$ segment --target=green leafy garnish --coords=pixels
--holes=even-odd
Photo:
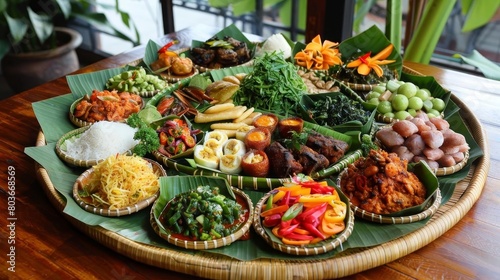
[[[311,130],[305,129],[301,132],[291,131],[291,137],[286,139],[283,139],[282,142],[285,148],[296,150],[300,150],[300,147],[306,144],[307,140],[309,136],[309,131]]]
[[[265,56],[255,58],[252,72],[248,74],[241,84],[239,90],[234,98],[234,102],[239,105],[244,105],[257,108],[285,116],[294,115],[298,115],[300,102],[302,97],[306,92],[307,88],[301,77],[298,75],[297,70],[293,65],[285,60],[282,52],[271,52],[264,55]]]
[[[145,121],[140,118],[139,114],[135,113],[130,115],[126,123],[132,127],[139,129],[134,133],[134,139],[140,141],[131,151],[138,156],[143,156],[150,152],[156,150],[160,147],[160,143],[159,138],[156,131],[148,125]]]
[[[309,111],[310,116],[320,125],[325,126],[336,126],[351,121],[359,121],[364,124],[368,121],[371,112],[365,110],[360,102],[353,100],[344,95],[341,94],[334,97],[328,96],[321,100],[317,100],[314,105],[314,108],[310,108]]]
[[[378,150],[379,148],[373,141],[371,136],[368,134],[363,134],[361,137],[361,148],[363,155],[363,156],[367,156],[369,154],[370,150]]]

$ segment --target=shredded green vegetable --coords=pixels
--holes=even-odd
[[[294,115],[298,115],[298,107],[302,97],[306,93],[307,87],[297,72],[295,66],[284,59],[282,52],[276,52],[267,53],[263,56],[255,59],[252,72],[246,76],[234,98],[234,102],[239,105],[243,105],[257,108],[285,116]]]

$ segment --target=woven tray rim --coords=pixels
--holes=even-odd
[[[442,214],[437,213],[431,221],[424,227],[400,238],[377,246],[360,250],[354,250],[329,259],[310,261],[288,261],[273,259],[261,259],[250,261],[241,261],[222,256],[201,253],[193,257],[192,255],[139,243],[97,226],[89,226],[63,213],[71,224],[87,235],[118,253],[140,262],[157,267],[205,278],[229,279],[234,277],[255,279],[256,275],[270,279],[294,278],[338,278],[347,276],[386,264],[411,253],[427,245],[442,235],[462,219],[479,198],[486,182],[490,164],[490,155],[485,133],[479,120],[460,99],[452,94],[451,98],[462,108],[461,113],[467,115],[466,119],[474,137],[484,154],[471,169],[472,176],[465,191],[458,201],[454,202],[449,201],[450,207]],[[66,202],[53,185],[46,170],[36,162],[35,165],[37,177],[50,201],[61,213]],[[40,132],[36,141],[37,146],[46,146],[44,134]],[[409,72],[418,73],[410,69],[404,69]],[[360,263],[359,259],[367,260]]]

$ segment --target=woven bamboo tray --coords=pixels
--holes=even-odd
[[[451,99],[461,108],[460,113],[467,124],[475,140],[483,151],[484,155],[475,162],[466,178],[457,184],[454,194],[446,204],[442,205],[426,226],[398,239],[373,247],[363,249],[347,250],[329,259],[321,260],[293,260],[261,259],[250,261],[241,261],[222,256],[206,253],[198,254],[194,256],[177,251],[141,244],[98,226],[89,226],[69,216],[65,216],[75,227],[100,243],[123,255],[140,262],[161,268],[201,277],[216,279],[327,279],[344,277],[386,264],[411,253],[427,245],[442,235],[462,219],[479,198],[486,181],[490,163],[490,155],[486,135],[479,121],[463,102],[452,94]],[[53,185],[46,170],[36,163],[36,173],[48,198],[57,209],[62,212],[66,202]],[[37,138],[36,146],[42,146],[47,145],[42,131]]]
[[[343,277],[376,267],[393,261],[429,244],[455,225],[470,209],[478,199],[485,184],[490,163],[490,156],[485,134],[479,121],[465,105],[456,97],[452,94],[452,99],[462,108],[461,112],[467,121],[472,134],[485,154],[471,169],[469,176],[456,186],[456,197],[452,197],[449,202],[442,206],[426,226],[401,238],[370,248],[352,251],[348,250],[331,259],[312,261],[288,261],[267,259],[244,262],[221,256],[210,254],[202,254],[194,256],[175,251],[137,243],[98,226],[89,226],[71,217],[65,216],[74,226],[100,243],[126,256],[143,263],[166,269],[208,278],[226,279],[235,278],[273,279],[296,278],[302,279],[315,278],[328,279]],[[66,202],[57,191],[53,185],[46,170],[37,163],[36,168],[38,178],[46,194],[53,205],[62,212]],[[40,146],[46,145],[44,135],[40,133],[35,145]],[[357,260],[363,259],[362,263]]]

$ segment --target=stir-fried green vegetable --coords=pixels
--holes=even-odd
[[[298,105],[302,97],[306,92],[307,88],[300,76],[298,75],[297,70],[293,65],[285,60],[282,52],[271,52],[255,59],[252,72],[244,78],[240,86],[240,89],[234,97],[234,102],[240,105],[244,105],[257,108],[285,116],[292,115],[298,115]]]
[[[209,240],[221,238],[227,236],[236,231],[244,220],[240,218],[244,215],[243,207],[235,201],[226,197],[219,193],[219,187],[199,186],[197,189],[175,196],[172,201],[168,203],[160,219],[165,227],[173,231],[174,233],[181,234],[194,240]]]
[[[326,96],[325,99],[316,101],[314,107],[309,109],[309,114],[319,125],[334,126],[342,124],[351,121],[359,121],[362,123],[366,123],[370,116],[371,112],[364,109],[361,103],[353,100],[344,95],[338,95],[334,97]]]

